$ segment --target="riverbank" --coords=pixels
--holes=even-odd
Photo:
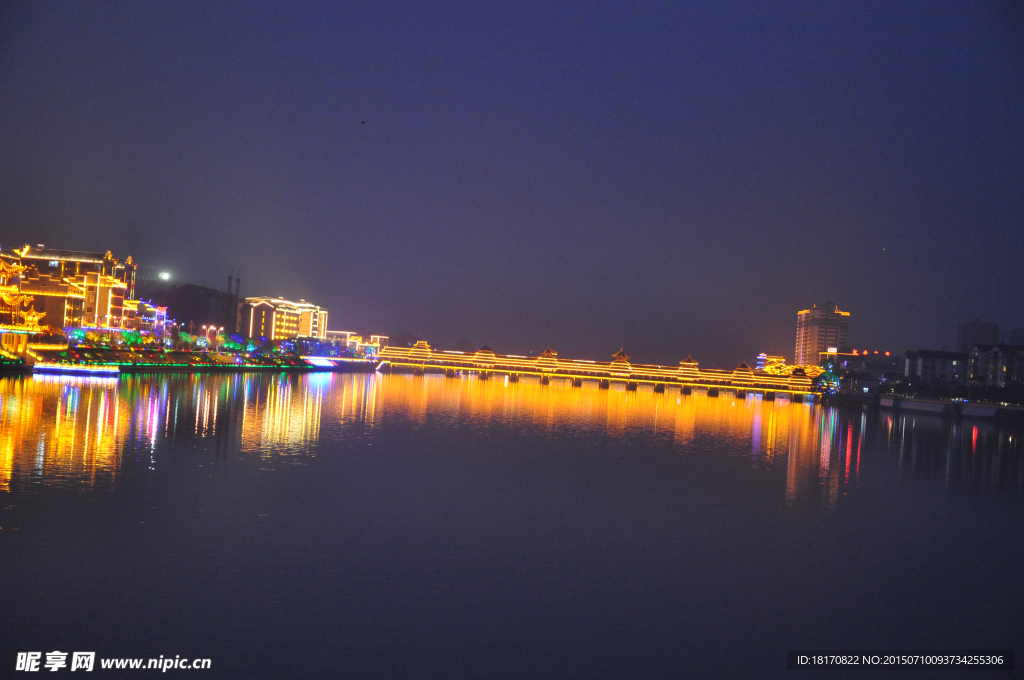
[[[12,366],[10,372],[61,373],[115,376],[122,374],[199,372],[309,372],[316,371],[339,372],[371,372],[378,366],[378,360],[343,357],[307,357],[292,355],[259,355],[242,353],[198,352],[193,351],[86,348],[32,350],[29,362],[19,366]]]
[[[1024,426],[1024,407],[1014,405],[972,402],[961,402],[908,398],[895,395],[864,395],[844,393],[827,397],[826,403],[842,406],[854,406],[876,408],[882,410],[933,416],[958,420],[975,420],[997,422]]]

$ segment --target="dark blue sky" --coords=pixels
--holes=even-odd
[[[549,343],[564,355],[603,358],[624,344],[637,360],[673,362],[690,353],[705,365],[733,365],[763,350],[792,358],[796,311],[829,296],[853,314],[853,345],[892,350],[953,344],[955,322],[976,315],[1010,327],[1024,326],[1024,25],[1020,3],[932,2],[806,3],[352,3],[7,3],[0,13],[0,244],[107,250],[174,272],[178,279],[223,288],[230,268],[242,269],[242,294],[301,297],[328,307],[333,329],[363,326],[384,333],[412,332],[447,345],[464,336],[506,352],[537,351]]]

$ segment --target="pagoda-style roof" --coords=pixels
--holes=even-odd
[[[751,367],[744,362],[740,362],[742,363],[736,367],[735,371],[737,372],[744,371],[744,372],[748,371],[752,372],[752,371]]]
[[[539,358],[555,358],[558,354],[548,345],[545,350],[539,354]]]
[[[95,263],[103,263],[105,255],[98,253],[81,251],[50,249],[34,247],[27,245],[18,253],[21,258],[32,259],[60,260],[71,261]],[[113,259],[109,250],[106,255],[109,259]]]
[[[23,318],[27,326],[38,326],[38,321],[47,313],[43,312],[37,312],[34,307],[29,310],[20,311],[19,313]]]
[[[687,358],[679,362],[682,365],[686,365],[697,366],[698,362],[688,355]]]
[[[7,278],[21,273],[27,268],[23,265],[13,263],[9,263],[4,260],[0,259],[0,277]]]
[[[476,351],[478,352],[476,353],[492,353],[493,355],[493,350],[487,345],[486,344]]]
[[[612,355],[614,362],[628,362],[631,356],[625,353],[623,348],[620,347],[620,350],[613,355]]]

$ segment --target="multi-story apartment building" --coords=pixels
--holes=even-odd
[[[326,310],[302,300],[295,302],[276,298],[262,297],[246,298],[242,310],[240,332],[249,337],[263,337],[273,340],[280,340],[301,337],[326,338],[328,314]]]
[[[794,364],[799,365],[818,364],[820,353],[829,352],[849,353],[849,337],[850,313],[841,311],[834,302],[829,301],[820,306],[816,304],[810,309],[798,311],[797,329]]]
[[[905,354],[905,365],[904,376],[909,377],[914,377],[927,381],[939,380],[943,382],[950,382],[961,383],[967,381],[969,369],[969,357],[968,353],[930,350],[907,350]]]
[[[999,345],[978,345],[972,348],[969,353],[969,370],[968,379],[973,383],[1004,387],[1008,382],[1024,381],[1024,346],[997,344]]]
[[[44,314],[43,324],[58,328],[68,326],[119,328],[123,326],[125,317],[124,301],[133,296],[136,268],[130,256],[123,260],[113,257],[110,251],[104,254],[78,251],[47,249],[41,244],[35,247],[27,245],[20,249],[3,252],[4,259],[20,266],[18,286],[21,294],[33,296],[33,309]]]

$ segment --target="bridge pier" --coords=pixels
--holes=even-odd
[[[541,377],[541,385],[546,386],[550,384],[550,380],[548,376],[546,375],[545,375]]]
[[[740,399],[744,399],[747,395],[746,391],[741,389],[737,389],[735,392],[736,398]]]
[[[707,396],[710,397],[718,397],[719,395],[719,388],[715,387],[709,387],[707,391]]]
[[[582,378],[574,378],[572,381],[572,387],[577,388],[582,386]]]
[[[453,369],[446,369],[445,374],[446,378],[453,378],[457,377],[456,371]]]
[[[774,401],[776,396],[775,392],[765,392],[763,396],[763,400],[766,401]]]
[[[485,381],[490,379],[491,375],[490,372],[486,371],[481,371],[479,374],[479,380]]]
[[[655,393],[661,393],[661,394],[665,393],[666,388],[665,384],[660,384],[660,383],[655,385],[654,390]]]
[[[413,375],[422,377],[425,373],[424,368],[420,367],[415,367],[413,370]]]
[[[599,389],[609,389],[610,387],[610,381],[607,379],[602,379],[599,383]]]
[[[519,374],[513,373],[512,373],[508,375],[508,382],[511,383],[517,383],[521,380]]]
[[[796,394],[792,394],[790,399],[792,403],[803,403],[803,395]]]
[[[631,391],[635,392],[638,388],[638,383],[634,381],[627,381],[626,386],[626,391]]]
[[[692,394],[692,387],[690,386],[683,386],[681,389],[681,394],[687,396]]]

